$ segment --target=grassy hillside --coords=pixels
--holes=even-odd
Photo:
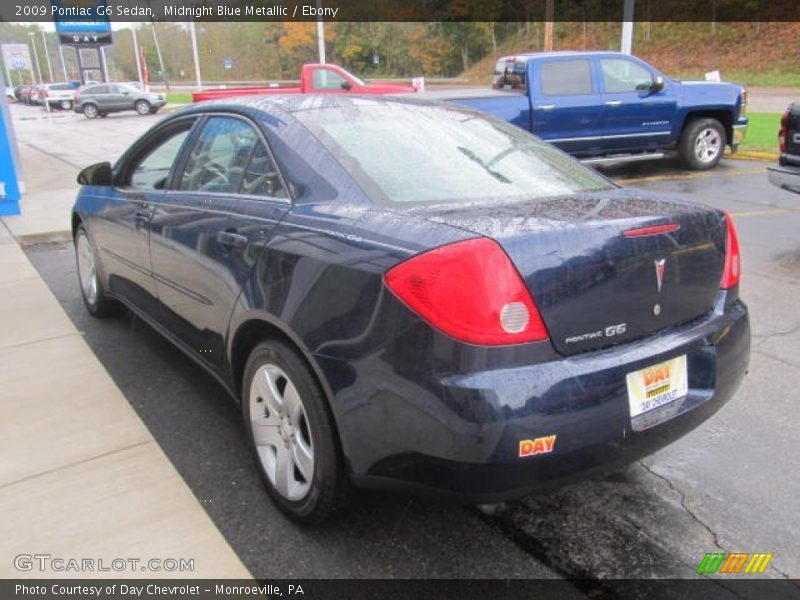
[[[800,51],[796,43],[800,36],[800,23],[719,23],[715,26],[710,23],[651,23],[635,23],[633,53],[657,67],[669,76],[677,78],[702,78],[706,71],[720,70],[724,79],[750,85],[779,86],[800,86]],[[620,23],[556,23],[554,50],[620,50]],[[544,28],[541,22],[520,27],[519,31],[498,46],[498,56],[542,49]],[[470,67],[462,76],[477,84],[491,83],[495,57],[488,56]]]

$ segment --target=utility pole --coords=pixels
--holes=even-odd
[[[39,62],[38,55],[35,42],[35,32],[29,32],[28,35],[31,36],[31,44],[33,48],[34,58],[36,66],[36,70],[38,74],[39,83],[43,83]],[[35,80],[34,83],[38,83]]]
[[[190,21],[189,25],[191,37],[196,83],[196,87],[198,90],[202,88],[201,75],[200,71],[198,51],[196,33],[194,21]]]
[[[316,28],[317,32],[318,49],[319,57],[319,63],[324,64],[326,63],[326,57],[324,35],[324,26],[321,15],[317,20],[317,24]],[[322,13],[321,0],[317,0],[318,15]]]
[[[141,63],[138,43],[136,31],[136,26],[135,24],[131,27],[133,44],[137,71],[137,77],[143,89],[144,89],[144,80],[143,82]]]
[[[544,51],[549,52],[553,51],[553,41],[554,19],[554,0],[547,0],[546,3],[545,26],[544,39]]]
[[[48,47],[46,41],[46,36],[43,30],[41,32],[43,44],[49,76],[49,82],[51,83],[54,81],[51,63]]]
[[[100,61],[101,73],[103,83],[107,83],[109,81],[108,74],[108,69],[104,50],[105,46],[100,46],[98,53]]]
[[[622,36],[621,41],[621,53],[628,55],[632,54],[633,21],[634,17],[634,4],[635,0],[625,0],[623,11]]]
[[[59,50],[60,60],[64,77],[64,82],[68,81],[68,76],[66,68],[65,63],[63,52],[63,48],[59,43]]]
[[[156,49],[159,62],[159,65],[161,72],[165,85],[167,93],[169,93],[169,82],[166,69],[165,69],[163,60],[158,39],[155,23],[151,21],[152,30],[153,32],[154,42]]]

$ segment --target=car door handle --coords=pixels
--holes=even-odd
[[[538,110],[545,110],[545,111],[554,109],[557,106],[554,104],[547,104],[545,105],[539,105],[535,107]]]
[[[614,100],[616,101],[608,101],[605,103],[607,107],[608,106],[614,107],[619,106],[623,103],[622,102],[618,100]]]
[[[246,236],[238,233],[234,230],[224,230],[226,231],[219,232],[216,237],[218,242],[224,247],[228,249],[239,249],[243,248],[247,245],[248,239]]]

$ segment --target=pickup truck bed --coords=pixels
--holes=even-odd
[[[768,168],[768,175],[770,182],[780,188],[800,194],[800,102],[793,102],[786,110],[782,116],[779,134],[780,150],[779,164]]]

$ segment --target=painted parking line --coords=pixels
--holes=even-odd
[[[660,175],[630,178],[618,178],[611,177],[616,183],[623,184],[637,183],[659,181],[686,180],[725,176],[733,176],[750,175],[759,173],[766,174],[766,167],[749,168],[735,169],[723,172],[717,171],[694,172],[675,174]]]
[[[736,218],[743,217],[748,217],[771,216],[789,213],[794,212],[798,212],[797,210],[783,209],[767,209],[763,210],[744,211],[736,212],[730,212],[731,216]]]

